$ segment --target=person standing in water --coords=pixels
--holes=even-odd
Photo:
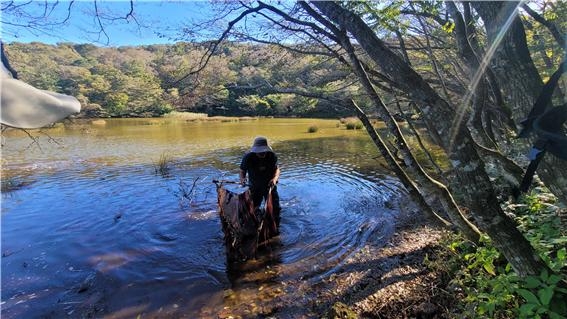
[[[252,199],[255,208],[259,207],[263,200],[268,200],[268,195],[272,195],[272,202],[277,224],[279,227],[279,214],[280,210],[279,197],[277,190],[277,184],[279,179],[280,173],[277,156],[269,145],[266,137],[256,137],[250,150],[243,157],[240,166],[240,183],[245,185],[248,181]]]

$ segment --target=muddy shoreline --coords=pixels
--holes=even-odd
[[[397,218],[395,232],[385,245],[378,237],[370,241],[359,251],[348,259],[335,274],[314,285],[303,282],[288,283],[286,284],[300,287],[293,294],[279,296],[278,306],[263,313],[260,317],[271,318],[446,318],[450,310],[446,308],[453,298],[448,293],[438,288],[443,285],[438,274],[432,273],[424,264],[425,258],[434,258],[436,246],[446,231],[429,224],[422,215],[413,207],[400,208],[400,214]]]

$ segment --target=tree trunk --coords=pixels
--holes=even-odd
[[[355,110],[359,119],[360,119],[372,140],[392,170],[409,192],[410,196],[418,205],[423,212],[432,222],[445,226],[449,226],[451,224],[445,220],[433,211],[431,207],[427,202],[417,186],[400,166],[395,159],[387,147],[385,143],[376,131],[375,129],[366,115],[355,102],[351,100],[349,104],[351,108]]]
[[[522,23],[518,17],[514,17],[511,21],[510,27],[496,51],[496,56],[492,63],[501,81],[506,96],[514,98],[506,102],[513,107],[514,120],[518,123],[527,117],[537,97],[541,92],[543,85],[541,78],[531,58],[527,45],[525,33]],[[501,30],[505,30],[508,15],[516,8],[519,2],[496,2],[488,1],[476,2],[472,1],[471,5],[481,16],[486,26],[490,45],[496,45],[498,37],[501,36]],[[567,204],[567,163],[547,154],[539,164],[537,173],[543,182],[560,201]],[[526,156],[530,150],[526,145]]]
[[[479,2],[471,1],[471,5],[479,14],[484,22],[486,28],[489,46],[486,52],[492,52],[491,49],[495,49],[493,56],[485,56],[484,59],[489,59],[493,68],[496,72],[503,89],[508,93],[503,95],[512,97],[516,95],[517,99],[505,101],[512,106],[512,112],[515,122],[519,123],[529,112],[542,87],[542,80],[531,58],[527,45],[525,31],[519,17],[513,14],[518,8],[521,3],[514,1],[485,1]]]
[[[426,173],[409,149],[407,142],[395,120],[376,92],[371,83],[367,74],[363,68],[355,53],[354,48],[346,36],[346,34],[335,34],[339,40],[341,45],[347,52],[351,61],[352,68],[357,75],[362,85],[365,89],[377,112],[385,123],[390,131],[395,137],[399,148],[402,153],[407,166],[411,169],[419,183],[423,186],[431,189],[442,204],[451,221],[459,228],[466,238],[477,243],[480,237],[478,229],[468,221],[454,200],[454,198],[445,185],[435,180]]]
[[[484,164],[475,149],[470,133],[466,127],[453,128],[452,124],[457,116],[454,110],[404,61],[390,50],[374,33],[359,16],[343,8],[334,2],[322,1],[314,1],[313,5],[332,21],[352,34],[374,62],[382,68],[385,73],[398,83],[411,98],[425,106],[423,113],[430,126],[435,128],[453,165],[455,177],[451,185],[453,192],[457,191],[471,210],[476,221],[482,230],[487,232],[494,244],[507,259],[519,275],[539,274],[544,265],[529,243],[517,229],[513,220],[508,217],[501,209],[489,179],[484,169]],[[454,130],[454,137],[450,134]]]
[[[488,100],[488,84],[483,70],[472,46],[469,42],[469,38],[466,26],[462,16],[453,2],[447,2],[446,5],[451,16],[455,24],[455,32],[458,50],[462,60],[466,63],[468,70],[468,75],[472,85],[473,92],[469,92],[472,102],[472,115],[469,122],[474,130],[475,135],[480,141],[483,146],[493,148],[497,148],[494,139],[485,129],[483,125],[482,116],[484,110],[487,106]],[[465,99],[464,103],[468,103],[468,99]],[[466,105],[461,106],[466,108]]]

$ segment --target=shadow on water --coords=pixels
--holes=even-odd
[[[274,148],[278,154],[282,172],[279,190],[282,207],[281,234],[260,252],[256,260],[227,265],[224,253],[223,236],[217,214],[216,193],[212,178],[237,178],[238,165],[243,152],[241,147],[217,149],[207,154],[175,159],[167,176],[156,175],[151,165],[107,165],[94,162],[71,163],[46,172],[38,171],[34,183],[15,190],[3,198],[2,217],[2,318],[51,318],[76,317],[134,318],[140,314],[151,317],[213,318],[232,315],[248,316],[275,311],[271,301],[283,295],[292,295],[297,292],[289,282],[303,281],[314,284],[336,272],[344,261],[367,243],[382,245],[393,232],[393,221],[397,213],[396,203],[403,192],[398,181],[381,168],[377,152],[368,138],[351,136],[277,142]],[[192,192],[183,194],[183,188],[192,187]]]

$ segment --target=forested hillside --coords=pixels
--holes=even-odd
[[[292,94],[271,94],[257,88],[266,83],[282,85],[291,84],[307,76],[304,70],[322,68],[329,70],[337,69],[333,63],[322,61],[318,58],[293,53],[271,45],[233,43],[225,44],[218,54],[213,55],[205,68],[194,74],[206,53],[207,44],[180,43],[173,45],[160,45],[108,48],[87,44],[61,43],[55,46],[41,43],[16,43],[6,44],[6,52],[20,79],[39,88],[56,91],[77,97],[83,106],[82,116],[99,117],[121,117],[158,116],[173,110],[203,112],[212,115],[310,116],[324,117],[344,115],[346,111],[321,105],[315,100]]]

